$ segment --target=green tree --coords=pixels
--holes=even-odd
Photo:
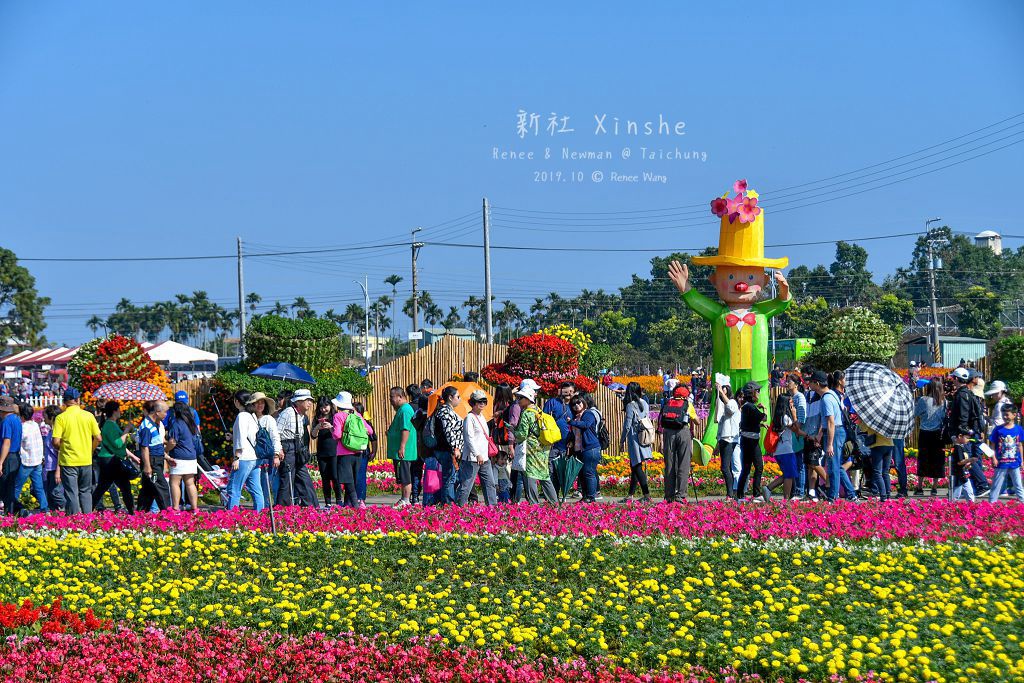
[[[888,365],[897,350],[899,340],[891,327],[869,309],[861,307],[834,309],[818,326],[815,333],[816,344],[806,361],[818,369],[827,371],[844,370],[857,360]]]
[[[835,258],[828,271],[832,277],[831,285],[834,291],[834,300],[848,305],[859,305],[867,303],[872,291],[877,289],[872,280],[872,274],[866,268],[869,253],[862,247],[854,243],[839,241],[836,245]]]
[[[12,339],[29,347],[35,347],[46,343],[42,333],[45,328],[44,310],[51,303],[49,297],[40,297],[37,292],[35,278],[26,267],[19,265],[16,255],[8,249],[0,248],[0,334],[5,342]]]
[[[250,315],[255,315],[258,306],[262,300],[261,296],[257,293],[253,292],[249,292],[246,296],[245,300],[250,310]]]
[[[992,354],[992,370],[993,376],[1007,382],[1012,396],[1017,400],[1024,395],[1024,336],[1005,336],[995,342]]]
[[[914,313],[914,305],[912,301],[891,293],[886,293],[875,299],[870,306],[871,310],[879,316],[884,322],[892,327],[898,338],[902,338],[904,327],[912,321]]]
[[[384,279],[385,284],[391,285],[392,289],[392,318],[395,323],[393,331],[397,334],[397,304],[398,300],[397,293],[397,285],[403,281],[402,277],[396,274],[393,274]],[[397,343],[397,338],[395,340]]]
[[[819,264],[812,269],[802,265],[792,268],[786,276],[793,296],[802,299],[813,299],[822,298],[827,302],[835,299],[835,291],[833,287],[833,276],[825,266]]]
[[[450,330],[461,327],[464,325],[459,308],[451,305],[441,324],[446,330]]]
[[[961,333],[966,336],[984,339],[991,339],[997,337],[1002,326],[999,320],[999,314],[1001,310],[1001,302],[997,295],[981,286],[973,286],[955,295],[955,301],[961,308],[958,318],[958,326]]]
[[[656,257],[651,260],[650,278],[643,278],[634,274],[630,284],[620,289],[622,309],[636,319],[636,327],[631,342],[636,348],[644,348],[648,342],[651,326],[675,316],[685,319],[690,312],[673,284],[668,278],[668,266],[671,261],[676,260],[689,265],[691,287],[712,298],[718,298],[707,277],[713,272],[713,267],[692,265],[690,254],[676,253],[665,257]],[[707,248],[700,255],[717,255],[717,248]],[[711,331],[705,322],[704,327]]]
[[[712,353],[710,326],[696,314],[686,310],[650,324],[646,332],[646,336],[652,355],[664,363],[686,365],[701,365]]]
[[[609,345],[617,345],[627,343],[632,337],[636,331],[637,321],[635,317],[628,317],[617,311],[604,311],[595,317],[584,321],[581,328],[590,335],[595,342],[603,343]]]
[[[804,338],[813,337],[819,321],[825,317],[829,310],[828,302],[822,297],[811,298],[793,301],[786,311],[777,318],[777,335],[782,338]]]

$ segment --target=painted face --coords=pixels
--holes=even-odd
[[[736,304],[751,305],[757,301],[761,291],[768,283],[768,278],[763,268],[757,267],[727,266],[717,266],[710,280],[715,287],[721,300],[728,304]]]

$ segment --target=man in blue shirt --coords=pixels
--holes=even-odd
[[[10,396],[2,396],[0,400],[0,415],[3,419],[0,423],[0,501],[3,505],[5,515],[14,515],[15,505],[19,493],[16,489],[16,481],[20,467],[20,454],[22,435],[22,426],[19,414],[19,406]]]

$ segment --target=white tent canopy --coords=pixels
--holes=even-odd
[[[186,365],[205,362],[214,363],[218,362],[218,355],[213,353],[179,343],[172,340],[168,340],[154,345],[147,343],[141,345],[153,361],[160,363],[166,363],[170,365]]]

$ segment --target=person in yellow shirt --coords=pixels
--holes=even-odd
[[[100,442],[101,434],[95,416],[83,410],[79,404],[80,392],[76,389],[70,386],[63,394],[64,411],[55,418],[52,433],[53,445],[58,451],[57,481],[63,484],[66,502],[66,509],[69,514],[88,513],[92,512],[92,497],[93,479],[92,460],[93,452]]]
[[[893,439],[880,434],[862,422],[860,428],[867,436],[866,442],[871,447],[871,460],[873,481],[881,501],[889,500],[891,487],[890,474],[894,445]]]

